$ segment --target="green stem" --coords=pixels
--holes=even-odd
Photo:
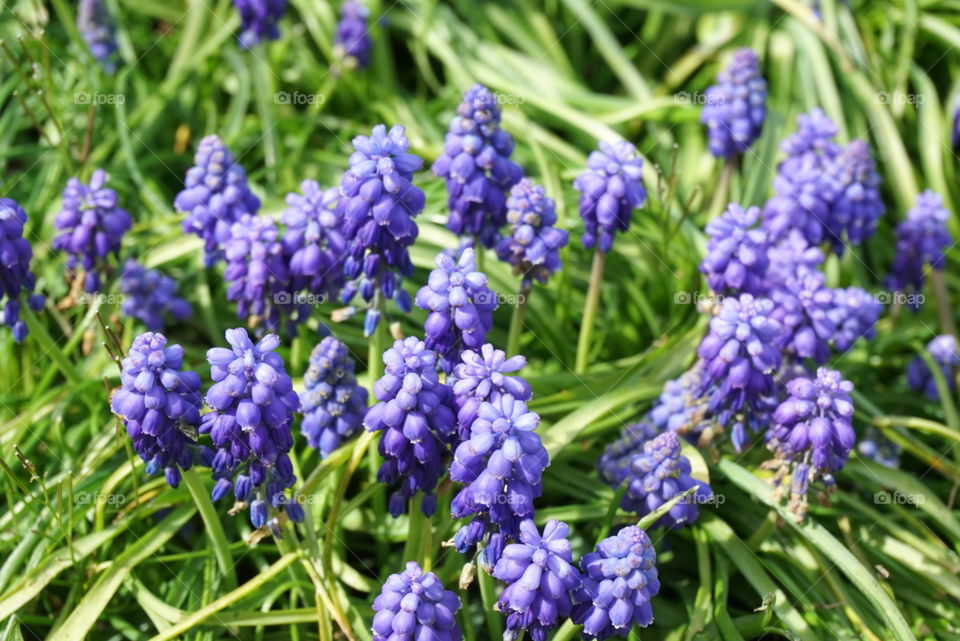
[[[957,336],[957,327],[952,313],[950,299],[944,278],[942,270],[932,269],[930,275],[930,279],[936,299],[941,331],[950,335]]]
[[[481,594],[481,598],[489,636],[490,639],[500,639],[502,636],[502,626],[501,617],[494,608],[496,601],[493,579],[486,571],[478,567],[477,572],[477,579]]]
[[[575,374],[580,375],[586,371],[588,364],[591,337],[599,307],[599,302],[606,254],[598,249],[594,254],[585,306],[582,318],[576,355]]]
[[[45,327],[39,320],[34,312],[27,306],[23,306],[21,310],[21,317],[27,325],[34,338],[40,342],[45,354],[49,354],[60,370],[71,384],[78,385],[84,381],[61,351],[59,344],[55,342]]]
[[[519,289],[509,328],[506,356],[512,356],[519,353],[519,342],[522,331],[524,319],[531,289],[530,285],[524,281]]]
[[[231,551],[221,522],[204,485],[199,476],[194,469],[182,470],[182,477],[197,507],[205,526],[206,533],[210,540],[217,563],[225,580],[228,589],[236,588],[237,582]]]
[[[717,184],[710,210],[710,219],[720,215],[727,206],[729,199],[731,183],[737,164],[735,156],[727,159],[723,166],[720,178]]]
[[[380,312],[380,318],[376,328],[368,343],[368,356],[367,387],[369,394],[368,402],[372,404],[376,402],[374,391],[374,385],[384,373],[383,356],[388,340],[385,324],[386,320],[384,312],[385,302],[378,283],[373,302],[373,307]],[[372,499],[375,514],[386,514],[387,506],[386,490],[383,485],[377,482],[377,476],[379,465],[378,457],[374,451],[367,458],[368,478],[370,483],[375,484],[378,488],[374,493]],[[384,563],[389,553],[389,549],[383,536],[383,521],[377,520],[377,526],[376,546],[379,560]]]

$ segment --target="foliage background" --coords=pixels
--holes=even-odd
[[[206,376],[205,352],[236,322],[219,273],[203,271],[197,239],[184,237],[172,205],[200,136],[216,131],[233,149],[270,214],[282,211],[284,195],[307,177],[335,185],[346,164],[351,138],[380,122],[405,124],[415,152],[432,163],[462,91],[478,80],[502,95],[505,126],[517,140],[516,160],[557,199],[561,225],[572,231],[561,274],[533,293],[521,347],[551,458],[537,519],[562,518],[573,526],[575,557],[589,550],[608,519],[630,520],[610,510],[614,495],[592,471],[596,456],[624,425],[639,418],[667,380],[688,366],[705,325],[696,307],[704,225],[714,207],[722,168],[707,152],[697,104],[731,48],[752,45],[761,55],[770,85],[768,123],[731,184],[731,200],[759,206],[769,194],[780,140],[791,131],[797,114],[819,105],[840,125],[839,140],[867,138],[879,162],[888,212],[868,246],[826,263],[831,285],[860,284],[878,292],[892,258],[892,230],[921,188],[934,188],[952,205],[959,197],[951,138],[960,46],[960,4],[954,0],[820,2],[820,20],[799,0],[558,0],[502,2],[370,1],[374,55],[370,70],[337,74],[331,48],[337,8],[318,0],[290,0],[281,40],[247,53],[235,46],[238,20],[229,0],[106,0],[118,18],[122,67],[109,77],[90,59],[74,25],[74,5],[66,0],[0,0],[0,130],[1,196],[16,198],[28,212],[40,288],[50,300],[21,347],[0,331],[0,619],[5,637],[65,639],[369,639],[370,604],[383,579],[410,558],[432,564],[448,587],[455,587],[465,559],[440,544],[456,530],[442,506],[434,520],[385,517],[370,439],[355,440],[324,463],[298,439],[298,473],[308,500],[306,525],[250,545],[248,521],[201,500],[210,483],[200,472],[175,491],[145,474],[105,401],[118,373],[104,350],[96,313],[111,321],[126,345],[141,327],[114,319],[118,305],[109,295],[63,311],[54,305],[68,293],[62,259],[48,248],[66,178],[104,167],[136,223],[123,252],[176,277],[196,308],[195,319],[167,331],[187,352],[186,362]],[[873,339],[832,362],[857,386],[857,429],[874,423],[904,448],[902,470],[891,470],[855,457],[839,477],[839,490],[801,526],[772,501],[758,468],[765,451],[688,453],[724,500],[683,532],[654,532],[663,587],[654,604],[656,621],[642,639],[956,639],[960,633],[960,523],[954,501],[960,480],[960,421],[950,395],[937,407],[905,389],[903,367],[939,329],[932,303],[915,316],[889,307]],[[571,182],[600,138],[633,140],[643,154],[650,202],[610,254],[589,372],[579,377],[571,372],[591,257],[577,243],[580,227]],[[412,293],[424,280],[435,252],[456,242],[446,230],[443,182],[426,171],[417,177],[429,200],[413,255],[418,271],[406,286]],[[490,583],[463,590],[462,626],[469,641],[500,635]],[[317,335],[311,328],[282,350],[298,383]],[[367,350],[359,317],[333,327],[365,368]],[[495,291],[509,295],[518,283],[490,254],[485,262]],[[510,308],[498,309],[492,342],[505,345]],[[395,317],[407,334],[421,332],[424,313]],[[945,278],[955,301],[959,287],[952,250]],[[565,625],[554,638],[572,638],[577,630]],[[330,314],[333,304],[318,308],[316,322]]]

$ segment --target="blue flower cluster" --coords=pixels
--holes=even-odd
[[[709,222],[705,230],[709,237],[706,256],[700,266],[700,271],[705,274],[711,290],[717,294],[742,293],[761,295],[766,291],[765,277],[769,264],[767,235],[764,230],[754,227],[760,216],[760,210],[754,206],[745,210],[737,204],[731,203],[723,214]]]
[[[611,250],[615,233],[628,231],[634,210],[641,208],[646,201],[646,193],[642,181],[642,159],[633,144],[619,139],[613,142],[600,142],[598,151],[592,151],[588,158],[587,169],[573,183],[574,188],[581,193],[579,205],[579,212],[586,227],[581,241],[585,248],[592,248],[599,242],[599,248],[603,253]]]
[[[415,562],[408,562],[404,572],[390,575],[384,583],[381,594],[376,597],[373,606],[375,614],[372,625],[373,641],[461,641],[462,633],[456,622],[455,616],[462,604],[454,592],[445,589],[437,576],[431,572],[426,572]]]
[[[80,0],[77,6],[77,14],[76,21],[77,27],[92,56],[101,64],[107,73],[111,73],[116,70],[118,47],[116,37],[116,31],[113,18],[102,0]]]
[[[523,170],[509,158],[514,148],[512,136],[500,127],[501,109],[496,96],[483,85],[477,84],[465,93],[446,134],[444,150],[431,169],[445,181],[449,197],[448,204],[450,215],[447,227],[456,234],[473,236],[484,246],[490,248],[496,246],[500,239],[500,229],[506,222],[506,192],[523,177]]]
[[[558,251],[568,243],[567,231],[554,227],[557,220],[554,200],[546,196],[544,188],[524,177],[512,188],[507,203],[507,220],[510,225],[510,235],[501,240],[497,249],[499,258],[512,265],[515,273],[521,277],[526,288],[533,279],[545,285],[550,275],[562,268]]]
[[[463,441],[469,438],[473,422],[477,418],[480,405],[485,402],[498,403],[501,396],[508,395],[519,401],[529,401],[532,393],[529,383],[521,377],[508,375],[525,367],[526,359],[521,354],[507,358],[505,352],[497,349],[491,343],[486,343],[477,350],[465,350],[460,354],[461,362],[455,367],[450,381],[457,410],[457,419],[459,440]]]
[[[897,225],[896,231],[897,239],[896,244],[897,252],[890,275],[887,280],[888,286],[895,291],[919,293],[923,287],[926,275],[925,265],[929,265],[931,269],[942,271],[946,265],[945,251],[952,245],[952,237],[946,226],[951,214],[944,207],[942,197],[929,189],[918,195],[915,206],[908,211],[907,219]],[[913,309],[919,309],[919,304],[912,304]]]
[[[706,103],[701,114],[701,122],[708,126],[710,151],[716,157],[727,158],[744,153],[760,135],[765,117],[767,92],[767,84],[761,73],[758,57],[754,51],[747,47],[736,51],[729,65],[716,76],[717,84],[709,87],[705,94]]]
[[[956,379],[958,368],[960,364],[960,351],[958,351],[957,340],[953,335],[945,334],[933,338],[925,348],[938,366],[951,393],[956,389]],[[921,357],[917,356],[912,360],[907,369],[907,380],[911,389],[924,393],[930,400],[939,401],[939,394],[934,376],[926,363]]]
[[[345,0],[341,6],[341,18],[337,26],[334,43],[334,56],[341,60],[348,69],[363,69],[369,65],[372,45],[367,22],[368,18],[368,9],[358,0]]]
[[[75,177],[69,180],[63,192],[62,208],[54,220],[54,227],[59,232],[52,242],[53,249],[67,253],[67,268],[72,271],[80,266],[84,271],[84,289],[91,293],[100,291],[102,273],[107,269],[106,260],[108,256],[119,252],[123,236],[130,229],[132,222],[130,215],[119,206],[117,193],[106,186],[107,175],[102,169],[95,170],[88,186]]]
[[[280,33],[278,23],[286,11],[286,0],[232,0],[241,18],[241,32],[239,40],[241,46],[248,49],[258,44],[265,39],[273,40],[279,38]]]
[[[15,341],[19,343],[25,339],[29,332],[25,322],[20,317],[21,294],[27,294],[28,306],[35,311],[42,309],[44,302],[43,296],[33,293],[35,285],[35,278],[30,268],[30,263],[33,253],[30,243],[23,235],[28,216],[21,206],[14,200],[7,198],[0,198],[0,302],[5,298],[2,324],[10,328]]]
[[[301,428],[310,446],[320,450],[321,457],[325,458],[344,441],[360,430],[367,407],[367,391],[357,383],[354,371],[354,363],[345,344],[331,336],[327,336],[312,351],[307,372],[304,377],[305,390],[300,395],[303,418]]]
[[[131,258],[124,265],[120,280],[120,290],[124,297],[121,307],[121,313],[125,316],[138,319],[151,331],[156,332],[164,331],[166,316],[179,320],[189,319],[192,314],[192,308],[186,300],[178,296],[178,286],[176,281],[156,270],[147,269]]]

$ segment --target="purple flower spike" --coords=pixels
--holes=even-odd
[[[354,371],[355,365],[346,346],[334,337],[328,335],[311,352],[309,367],[304,377],[305,391],[300,395],[303,418],[301,427],[310,446],[320,450],[321,458],[325,458],[344,441],[359,431],[367,408],[367,391],[356,382]]]
[[[368,9],[358,0],[346,0],[341,6],[341,18],[337,27],[334,45],[334,57],[339,58],[347,69],[363,69],[369,65],[372,46],[368,25]]]
[[[564,522],[549,520],[544,527],[542,537],[531,519],[520,523],[519,542],[506,545],[492,575],[507,584],[496,605],[496,609],[506,616],[506,629],[503,641],[513,641],[522,630],[527,630],[534,641],[545,641],[549,632],[570,615],[572,608],[572,595],[581,589],[581,575],[571,561],[571,547],[567,537],[570,529]]]
[[[192,317],[192,308],[188,302],[177,295],[178,288],[177,281],[155,270],[147,269],[130,258],[125,264],[121,277],[120,290],[124,297],[120,312],[125,316],[138,319],[146,325],[149,330],[156,332],[164,331],[166,315],[180,321]]]
[[[796,229],[792,229],[777,243],[768,249],[769,266],[766,272],[765,290],[769,292],[776,287],[781,287],[789,279],[799,277],[810,271],[817,271],[825,259],[823,252],[817,246],[811,246],[804,235]]]
[[[234,4],[241,18],[241,33],[239,37],[240,46],[247,49],[259,44],[263,39],[274,40],[280,37],[278,25],[286,10],[286,0],[234,0]]]
[[[831,290],[833,297],[833,307],[830,313],[835,332],[833,339],[834,347],[841,352],[845,352],[851,348],[857,339],[864,338],[872,338],[875,334],[875,328],[883,310],[883,304],[872,294],[858,287],[849,287],[845,289],[835,289]]]
[[[511,264],[516,274],[522,276],[525,287],[534,279],[545,285],[550,275],[562,268],[558,251],[568,243],[568,233],[553,226],[557,220],[554,201],[545,195],[544,188],[523,177],[512,189],[507,204],[507,219],[510,224],[510,236],[501,240],[497,250],[500,259]]]
[[[819,271],[806,271],[797,276],[789,278],[779,287],[775,288],[770,294],[776,306],[771,317],[778,321],[785,330],[785,335],[782,340],[784,348],[790,353],[801,359],[810,358],[819,363],[825,363],[830,357],[829,341],[834,338],[836,333],[834,308],[835,302],[834,291],[825,286],[824,277]]]
[[[693,487],[698,487],[694,494],[684,499],[656,522],[653,527],[666,527],[677,529],[695,521],[699,515],[698,505],[709,501],[712,496],[712,491],[708,484],[690,477],[691,469],[689,460],[681,454],[680,440],[675,432],[665,432],[644,444],[643,451],[633,456],[628,465],[619,471],[616,486],[627,481],[627,490],[620,507],[636,512],[641,517],[652,512],[665,503]]]
[[[393,298],[404,312],[410,309],[410,298],[399,286],[400,278],[411,274],[414,269],[407,250],[419,233],[413,218],[422,211],[425,203],[425,193],[412,182],[414,172],[422,168],[422,158],[408,152],[409,142],[401,125],[393,126],[388,133],[385,125],[376,125],[370,137],[358,136],[353,139],[355,151],[350,158],[350,168],[342,178],[337,211],[343,221],[343,232],[348,244],[347,257],[343,268],[347,280],[359,279],[359,283],[350,283],[344,292],[343,301],[348,304],[358,291],[363,300],[370,303],[378,289],[386,299]],[[379,320],[379,310],[369,308],[365,325],[366,336],[372,334]]]
[[[837,253],[842,253],[844,246],[844,236],[851,245],[860,245],[874,233],[878,220],[885,211],[879,192],[880,179],[875,169],[869,146],[863,140],[854,140],[848,145],[827,165],[824,175],[825,184],[830,196],[830,214],[825,222],[826,234]]]
[[[646,418],[639,422],[628,425],[622,431],[617,440],[607,445],[597,464],[601,480],[616,487],[626,477],[631,461],[636,454],[643,451],[643,447],[646,442],[656,437],[661,432],[657,425]]]
[[[249,189],[245,172],[223,142],[215,135],[208,135],[201,140],[194,159],[194,166],[187,171],[184,189],[177,195],[174,205],[176,210],[188,214],[183,222],[183,232],[198,235],[204,242],[207,265],[213,265],[220,258],[219,245],[229,238],[231,225],[240,219],[243,214],[255,215],[259,211],[260,201]]]
[[[584,247],[591,248],[599,241],[599,249],[603,252],[610,251],[615,234],[628,230],[634,210],[641,208],[646,203],[646,194],[642,181],[642,158],[632,144],[622,140],[611,142],[600,142],[598,151],[590,152],[587,163],[588,169],[573,182],[574,188],[580,192],[579,212],[584,221],[585,231],[582,240]]]
[[[1,325],[9,327],[16,343],[22,342],[28,334],[26,323],[20,319],[21,294],[26,294],[29,307],[35,311],[42,309],[44,304],[43,296],[32,293],[35,286],[35,278],[30,269],[30,262],[32,258],[32,249],[28,240],[23,237],[24,229],[28,216],[16,201],[6,198],[0,198],[0,301],[5,300]]]
[[[744,153],[760,135],[765,117],[765,110],[767,94],[767,84],[761,73],[759,61],[755,52],[747,47],[736,51],[730,64],[716,76],[717,83],[706,90],[706,104],[701,114],[701,122],[708,126],[709,134],[709,149],[714,156],[725,158]]]
[[[117,60],[116,54],[118,47],[116,37],[116,31],[113,18],[102,0],[80,0],[77,9],[77,26],[91,54],[103,67],[107,73],[112,73],[116,70]]]
[[[661,394],[648,416],[659,430],[670,430],[696,443],[705,429],[705,415],[707,411],[707,400],[702,395],[702,362],[698,362],[678,378],[667,382],[664,386]]]
[[[375,383],[374,392],[378,402],[367,411],[363,424],[367,430],[382,432],[378,451],[385,460],[378,473],[378,481],[391,485],[400,484],[389,500],[390,513],[395,517],[406,512],[407,501],[419,492],[424,492],[420,507],[425,515],[431,516],[436,508],[435,487],[444,473],[443,459],[455,441],[457,433],[451,394],[448,386],[439,382],[436,366],[436,354],[415,336],[396,341],[384,354],[385,374]]]
[[[792,463],[791,499],[790,508],[801,520],[807,512],[806,491],[810,482],[822,478],[831,486],[833,474],[844,466],[855,443],[856,437],[852,424],[854,408],[850,395],[853,390],[853,384],[843,379],[838,371],[820,367],[815,379],[797,378],[787,383],[788,398],[779,405],[773,414],[773,423],[766,436],[768,449],[775,453],[776,460],[783,464],[773,482],[778,486],[782,484]]]
[[[470,437],[457,447],[450,469],[450,480],[467,484],[453,500],[450,508],[455,518],[477,515],[472,523],[461,528],[455,539],[458,551],[465,553],[484,536],[489,522],[498,527],[498,532],[511,539],[517,538],[521,521],[534,516],[533,500],[541,495],[542,488],[541,479],[543,470],[549,465],[549,455],[535,431],[541,420],[536,413],[528,411],[526,404],[505,394],[495,403],[483,403],[472,426]]]
[[[273,351],[281,344],[276,334],[268,334],[254,345],[244,328],[226,330],[228,348],[214,347],[206,352],[214,384],[207,390],[206,403],[213,410],[203,416],[199,432],[209,435],[218,449],[212,464],[214,475],[218,480],[213,489],[212,498],[217,501],[232,489],[236,500],[249,503],[251,522],[256,529],[267,525],[268,507],[283,508],[291,521],[303,521],[304,514],[301,505],[285,495],[285,489],[292,488],[296,481],[289,453],[293,443],[291,424],[300,402],[282,358]],[[268,523],[276,531],[274,519]]]
[[[597,545],[596,551],[584,555],[580,562],[583,573],[583,590],[578,596],[579,603],[573,607],[572,622],[584,625],[583,632],[587,639],[603,640],[612,636],[626,637],[634,625],[645,627],[653,622],[653,614],[650,600],[659,592],[660,586],[656,565],[656,554],[648,534],[634,524],[622,529],[614,536],[606,538]]]
[[[868,427],[863,437],[857,444],[857,450],[861,456],[891,468],[899,468],[900,462],[900,447],[896,444],[883,436],[877,429],[872,427]]]
[[[462,633],[456,622],[455,616],[462,604],[455,593],[445,589],[437,576],[431,572],[424,572],[416,562],[407,562],[405,572],[390,575],[384,583],[381,593],[374,601],[373,609],[376,613],[372,622],[373,641],[461,641]]]
[[[452,120],[445,138],[444,152],[437,158],[431,170],[440,177],[444,178],[449,196],[448,203],[450,217],[446,227],[456,234],[474,236],[484,247],[493,248],[500,239],[500,229],[506,222],[506,194],[523,176],[523,170],[509,159],[515,145],[509,133],[500,128],[501,108],[495,95],[482,85],[477,84],[467,91]]]
[[[167,345],[167,340],[162,334],[147,332],[137,336],[121,365],[121,387],[114,392],[111,399],[111,410],[122,419],[135,450],[146,464],[149,474],[162,469],[169,485],[177,487],[181,479],[181,470],[189,470],[196,461],[209,466],[213,454],[206,448],[198,447],[194,441],[186,435],[186,430],[195,431],[201,420],[199,411],[202,405],[199,376],[193,371],[181,371],[183,363],[183,349],[178,345]]]
[[[416,295],[415,302],[418,307],[430,312],[425,325],[425,340],[427,348],[436,351],[441,358],[441,366],[448,375],[459,362],[462,351],[466,349],[478,349],[482,346],[493,323],[492,312],[497,306],[497,296],[487,285],[487,277],[476,269],[473,247],[466,247],[457,261],[449,253],[439,253],[435,259],[436,268],[431,272],[427,283]]]
[[[272,332],[279,331],[282,310],[292,315],[287,331],[291,335],[295,334],[296,323],[304,321],[309,312],[309,305],[304,305],[305,311],[300,309],[301,305],[294,305],[293,295],[290,290],[289,278],[278,231],[272,219],[264,215],[254,216],[245,213],[230,229],[230,236],[223,245],[227,266],[223,277],[228,282],[227,299],[237,303],[237,316],[242,319],[250,318],[252,328],[262,326]]]
[[[928,343],[927,350],[939,367],[951,392],[956,389],[956,377],[957,369],[960,364],[960,352],[958,348],[956,339],[950,334],[937,336]],[[918,356],[909,364],[907,371],[907,378],[910,388],[916,391],[923,392],[931,401],[939,401],[939,395],[934,378],[929,368],[924,360]]]
[[[132,222],[130,215],[119,206],[116,191],[106,187],[107,175],[102,169],[95,170],[88,185],[75,178],[71,178],[63,192],[62,210],[55,217],[54,228],[60,232],[52,241],[52,248],[67,253],[67,268],[72,271],[81,266],[85,272],[84,289],[88,292],[98,292],[101,287],[101,275],[107,269],[106,260],[109,255],[119,253],[123,235],[130,229]]]
[[[759,208],[753,207],[746,210],[736,204],[731,203],[723,215],[709,222],[705,230],[710,237],[707,249],[707,254],[700,266],[700,271],[705,274],[712,291],[719,294],[732,294],[747,293],[760,296],[765,290],[765,274],[769,265],[767,235],[765,231],[754,227],[760,216]]]
[[[907,213],[907,218],[896,227],[897,243],[897,254],[894,261],[892,271],[887,281],[890,288],[896,291],[921,293],[925,280],[925,265],[929,265],[933,269],[942,271],[946,264],[945,252],[953,242],[946,225],[951,213],[943,206],[943,199],[933,191],[927,190],[918,195],[915,206]],[[919,308],[919,304],[914,303],[911,307],[915,310]]]
[[[472,425],[478,414],[479,408],[483,402],[498,403],[501,396],[508,395],[519,401],[528,401],[532,395],[531,387],[527,381],[517,376],[507,376],[526,366],[527,361],[521,354],[508,359],[504,351],[495,349],[492,344],[486,343],[478,350],[465,350],[461,355],[461,361],[455,368],[450,380],[457,409],[459,440],[463,441],[469,438]]]
[[[302,194],[290,193],[286,199],[288,207],[281,216],[281,223],[286,227],[281,241],[291,281],[291,288],[296,292],[307,292],[309,296],[318,301],[333,301],[338,297],[343,286],[343,263],[347,244],[342,229],[342,222],[337,210],[339,191],[336,187],[323,190],[316,181],[306,180],[301,183]]]

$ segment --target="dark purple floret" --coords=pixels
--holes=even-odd
[[[5,300],[1,325],[9,327],[16,343],[22,342],[29,333],[26,323],[20,317],[21,295],[26,294],[28,305],[35,312],[43,308],[44,302],[43,296],[33,293],[36,278],[30,269],[30,263],[33,254],[29,241],[23,237],[24,229],[28,216],[16,201],[8,198],[0,198],[0,302]]]
[[[445,589],[437,576],[431,572],[424,572],[417,562],[407,562],[405,572],[390,575],[385,582],[380,593],[374,601],[373,608],[375,614],[372,625],[373,641],[461,641],[462,633],[456,622],[455,616],[462,604],[454,592]]]
[[[343,232],[348,244],[347,257],[344,267],[346,279],[353,281],[345,290],[343,299],[346,304],[359,292],[363,300],[370,304],[378,290],[386,299],[393,298],[404,312],[410,309],[410,298],[399,286],[400,279],[411,274],[414,269],[407,250],[419,233],[413,218],[422,211],[425,203],[425,193],[412,182],[414,172],[422,168],[422,158],[407,152],[409,145],[403,126],[394,126],[387,132],[385,125],[376,125],[370,137],[358,136],[353,139],[355,151],[350,158],[350,168],[342,178],[337,211],[343,221]],[[379,321],[380,310],[372,306],[367,313],[365,333],[371,335]]]
[[[279,526],[276,517],[269,520],[268,504],[273,508],[283,507],[291,521],[303,521],[304,513],[299,503],[285,495],[285,489],[292,488],[296,481],[289,453],[293,445],[291,430],[294,412],[298,410],[300,403],[282,359],[274,350],[281,344],[276,334],[267,334],[254,345],[244,328],[226,330],[227,348],[212,348],[206,353],[214,383],[207,391],[206,403],[213,410],[203,416],[199,431],[210,435],[217,450],[212,465],[216,482],[212,494],[215,501],[225,496],[232,488],[236,500],[249,504],[251,524],[256,528],[268,526],[277,533]]]
[[[325,458],[342,443],[360,430],[367,407],[367,391],[357,383],[354,371],[354,362],[346,345],[332,336],[327,336],[311,352],[309,367],[304,377],[305,391],[300,394],[303,417],[301,428],[311,446],[320,450],[321,458]]]
[[[495,349],[492,344],[486,343],[477,350],[466,350],[460,354],[461,361],[455,368],[448,381],[451,385],[457,410],[458,432],[460,442],[470,437],[472,423],[476,418],[481,404],[486,401],[497,403],[502,395],[508,394],[517,400],[528,401],[532,395],[531,387],[527,381],[518,376],[507,376],[526,366],[527,361],[521,354],[508,359],[504,351]]]
[[[636,512],[641,517],[652,512],[678,495],[696,486],[695,492],[678,503],[652,526],[677,529],[695,521],[699,515],[698,505],[710,501],[713,492],[707,484],[691,477],[691,468],[689,460],[681,454],[680,440],[675,432],[665,432],[643,444],[643,451],[634,455],[627,466],[621,467],[615,485],[627,482],[627,489],[620,507]]]
[[[875,169],[869,146],[862,140],[854,140],[848,145],[826,166],[824,174],[825,186],[830,196],[830,215],[825,221],[826,235],[837,253],[843,253],[844,239],[852,245],[860,245],[874,233],[878,221],[884,212],[884,206],[879,193],[880,178]]]
[[[523,177],[512,189],[507,204],[507,219],[510,224],[510,235],[500,241],[497,251],[500,259],[511,264],[516,274],[521,276],[525,287],[534,279],[543,284],[547,282],[550,275],[562,268],[558,251],[568,243],[568,235],[566,231],[554,227],[557,220],[553,199],[546,196],[544,188]]]
[[[333,301],[337,299],[343,286],[343,265],[347,244],[342,229],[342,222],[337,210],[339,191],[336,187],[323,190],[316,181],[306,180],[301,183],[302,194],[288,193],[286,200],[288,206],[281,216],[281,223],[286,227],[281,240],[290,278],[291,294],[301,295],[305,292],[308,303]]]
[[[765,293],[765,275],[769,264],[767,235],[764,230],[754,227],[760,216],[760,210],[754,206],[745,210],[737,204],[731,203],[723,214],[709,222],[705,230],[710,238],[706,256],[700,265],[700,271],[705,274],[711,290],[719,294],[733,294],[746,293],[757,295]]]
[[[280,37],[278,23],[286,11],[286,0],[232,0],[241,18],[241,32],[239,40],[241,46],[248,49],[258,44],[264,39],[273,40]]]
[[[341,18],[336,30],[334,56],[342,61],[345,67],[349,69],[363,69],[369,65],[372,46],[368,25],[368,9],[358,0],[346,0],[341,6]]]
[[[259,210],[261,202],[249,189],[245,172],[222,141],[215,135],[209,135],[202,139],[195,155],[194,164],[186,174],[185,187],[177,196],[174,205],[177,211],[187,213],[183,223],[183,232],[195,234],[203,239],[207,264],[212,265],[220,256],[220,244],[228,240],[231,226],[244,214],[256,215]]]
[[[831,315],[835,331],[833,338],[834,347],[841,352],[847,352],[859,338],[872,338],[875,334],[876,325],[883,311],[883,305],[876,296],[858,287],[850,287],[831,290],[834,300]]]
[[[634,524],[621,529],[615,536],[607,537],[597,545],[596,550],[583,556],[581,563],[583,588],[578,597],[571,617],[574,623],[582,624],[585,638],[601,640],[614,636],[627,637],[634,625],[645,627],[653,622],[653,613],[650,601],[659,591],[660,587],[656,565],[656,553],[648,534]]]
[[[775,454],[776,462],[771,467],[782,463],[773,482],[781,489],[787,476],[791,475],[791,509],[801,520],[806,514],[806,491],[810,482],[823,478],[828,486],[833,484],[832,475],[844,466],[855,443],[856,437],[852,424],[854,408],[850,395],[853,390],[853,384],[843,379],[838,371],[820,367],[815,379],[798,378],[787,383],[788,398],[779,405],[773,414],[773,424],[766,434],[767,447]]]
[[[506,629],[503,641],[514,641],[522,630],[527,630],[534,641],[545,641],[549,632],[571,614],[574,594],[581,589],[581,575],[572,563],[570,543],[567,538],[570,529],[565,523],[552,519],[545,524],[542,537],[531,519],[520,523],[520,542],[506,545],[492,575],[507,584],[495,607],[506,616]]]
[[[389,499],[389,510],[395,518],[407,510],[407,501],[419,492],[423,493],[420,508],[429,517],[436,511],[435,487],[445,471],[443,459],[456,441],[457,433],[452,397],[449,387],[439,381],[435,352],[427,349],[424,342],[414,337],[396,341],[384,354],[385,374],[375,383],[374,392],[378,402],[368,410],[363,422],[366,430],[382,432],[378,451],[385,460],[378,473],[378,481],[399,486]]]
[[[915,206],[908,211],[906,220],[898,224],[896,229],[897,241],[897,252],[890,275],[887,280],[888,286],[895,291],[919,294],[924,286],[927,265],[936,270],[943,270],[946,264],[945,252],[953,243],[946,225],[951,213],[943,206],[943,198],[929,189],[918,195]],[[914,310],[919,309],[919,304],[915,303],[911,306]]]
[[[835,302],[834,290],[826,287],[824,276],[818,271],[805,271],[797,276],[789,278],[779,286],[773,289],[770,295],[775,304],[771,317],[780,323],[785,333],[780,343],[786,351],[801,359],[809,358],[818,363],[825,363],[830,357],[829,342],[835,338],[836,328],[834,322],[836,315],[834,310]]]
[[[124,266],[120,282],[120,290],[124,297],[120,312],[125,316],[139,319],[150,330],[156,332],[163,331],[167,317],[184,321],[192,316],[192,308],[186,300],[178,296],[178,286],[175,280],[155,270],[148,269],[130,258]]]
[[[114,391],[111,400],[111,410],[122,419],[135,450],[146,464],[149,474],[162,469],[169,485],[177,487],[181,479],[181,470],[190,469],[194,463],[209,465],[213,454],[206,448],[198,447],[193,439],[187,436],[188,431],[195,433],[200,421],[201,396],[199,391],[200,379],[196,372],[181,370],[183,363],[183,348],[178,345],[167,345],[167,340],[162,334],[148,332],[136,336],[121,366],[121,387]]]
[[[429,311],[425,326],[425,341],[427,348],[436,351],[440,357],[443,370],[449,374],[460,361],[462,351],[478,349],[485,343],[487,332],[491,329],[493,322],[492,312],[497,306],[497,296],[487,285],[487,276],[476,270],[473,247],[466,247],[458,259],[445,252],[439,253],[435,259],[436,268],[430,273],[427,285],[420,289],[415,298],[415,303],[419,308]]]
[[[447,228],[459,235],[474,236],[484,247],[493,248],[500,240],[500,229],[506,222],[506,194],[523,176],[523,170],[510,159],[514,146],[512,136],[500,127],[501,108],[495,95],[482,85],[477,84],[465,93],[445,137],[444,151],[435,162],[431,170],[446,181],[450,216]]]
[[[642,207],[647,200],[642,181],[642,158],[632,144],[622,140],[612,142],[600,142],[598,151],[592,151],[588,158],[587,169],[573,183],[575,189],[580,192],[579,211],[584,221],[585,230],[582,239],[584,247],[591,248],[598,243],[601,252],[609,252],[616,232],[628,231],[633,211]]]
[[[533,500],[541,495],[542,487],[541,479],[543,471],[549,464],[549,455],[535,431],[541,420],[537,414],[528,410],[526,404],[508,395],[503,395],[494,403],[484,402],[480,407],[477,418],[472,425],[470,437],[458,445],[450,469],[450,477],[452,481],[466,484],[452,501],[451,510],[455,519],[475,515],[474,520],[459,531],[454,540],[459,552],[464,553],[481,540],[492,523],[503,536],[514,540],[518,537],[520,522],[534,515]]]
[[[63,192],[62,210],[55,216],[54,227],[59,232],[52,242],[52,248],[67,253],[67,268],[72,271],[80,267],[85,271],[84,289],[91,293],[100,291],[102,274],[106,269],[108,255],[119,253],[123,235],[130,229],[132,222],[130,215],[119,206],[116,192],[106,186],[107,175],[102,169],[95,170],[88,185],[75,178],[71,178]]]
[[[102,0],[79,0],[77,8],[77,27],[91,54],[103,67],[108,74],[115,71],[117,63],[117,45],[115,24],[112,16]]]
[[[706,103],[701,114],[701,122],[707,125],[709,132],[709,147],[714,156],[725,158],[744,153],[760,135],[765,117],[765,109],[767,94],[767,84],[761,73],[759,61],[755,52],[747,47],[736,51],[730,64],[716,76],[717,83],[706,90]]]
[[[951,393],[956,389],[956,378],[957,370],[960,365],[960,354],[955,337],[946,334],[934,337],[927,345],[927,350],[939,367]],[[921,357],[917,356],[909,365],[907,371],[907,378],[910,388],[916,391],[924,393],[930,400],[939,401],[939,396],[935,379],[926,363]]]

